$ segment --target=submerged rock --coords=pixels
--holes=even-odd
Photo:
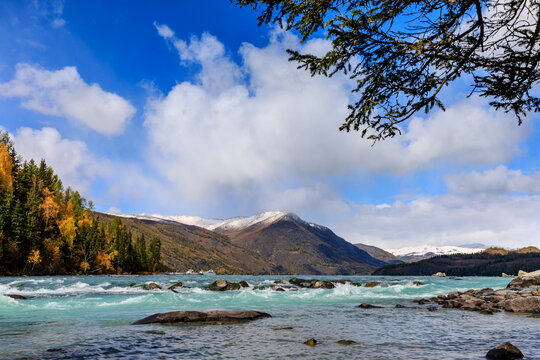
[[[373,288],[371,287],[376,287],[380,285],[380,282],[372,281],[368,282],[367,282],[363,284],[364,287]]]
[[[285,281],[281,280],[278,280],[274,281],[274,284],[285,284]]]
[[[277,331],[288,330],[293,330],[294,328],[290,326],[284,326],[282,327],[276,327],[271,329]]]
[[[141,288],[145,290],[151,290],[162,289],[159,285],[153,282],[151,283],[142,285],[142,287]]]
[[[135,325],[157,323],[192,324],[232,324],[255,320],[261,318],[272,317],[268,313],[256,311],[230,310],[212,310],[208,311],[178,311],[163,313],[158,313],[139,320],[132,324]]]
[[[356,343],[356,341],[350,340],[339,340],[335,343],[346,346],[351,345]]]
[[[424,283],[420,281],[413,281],[412,285],[413,284],[415,286],[419,286],[424,285]]]
[[[499,345],[492,349],[486,354],[486,358],[491,359],[499,359],[504,360],[519,359],[524,357],[520,350],[509,342],[506,342]]]
[[[282,288],[280,287],[279,287],[275,289],[275,291],[282,292],[286,291]]]
[[[21,295],[15,294],[4,294],[4,296],[9,297],[13,299],[20,300],[26,300],[27,298]]]
[[[178,282],[168,287],[168,290],[170,290],[174,292],[176,292],[175,289],[178,288],[183,288],[184,286],[182,282]]]
[[[382,306],[378,306],[370,304],[364,303],[363,303],[358,306],[359,307],[365,309],[379,308],[383,308]]]
[[[241,287],[245,288],[249,287],[249,284],[245,281],[241,281],[238,283]]]
[[[313,346],[317,345],[317,340],[313,338],[309,339],[304,342],[304,344],[309,346]]]

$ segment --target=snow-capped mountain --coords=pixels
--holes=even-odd
[[[228,232],[241,230],[256,224],[268,224],[276,221],[284,217],[288,217],[293,218],[298,221],[303,221],[296,214],[278,211],[272,211],[244,217],[237,217],[226,219],[209,219],[195,216],[175,215],[170,216],[155,214],[108,214],[121,217],[130,218],[134,218],[143,220],[147,220],[171,222],[175,222],[187,225],[199,226],[208,230],[220,232]],[[319,225],[307,223],[312,226],[319,226]]]
[[[477,253],[485,250],[485,248],[475,248],[455,246],[446,246],[424,245],[420,245],[418,246],[404,247],[402,248],[386,249],[385,250],[407,262],[417,261],[439,255],[464,254],[468,254]]]

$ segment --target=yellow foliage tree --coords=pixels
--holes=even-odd
[[[81,227],[84,225],[92,226],[92,220],[90,216],[90,212],[85,210],[81,218],[77,223],[78,226]]]
[[[40,207],[42,209],[44,217],[47,223],[55,220],[58,216],[60,210],[60,206],[56,203],[51,193],[48,188],[45,188],[43,192],[44,192],[44,199]]]
[[[75,220],[73,216],[71,216],[59,221],[59,223],[58,224],[61,236],[68,246],[70,250],[71,249],[73,248],[73,242],[76,235],[76,227]]]
[[[14,165],[10,154],[9,153],[8,148],[6,144],[1,144],[0,147],[0,189],[4,190],[8,188],[12,185],[13,180],[12,171]]]
[[[27,259],[27,262],[32,265],[31,271],[33,271],[35,265],[39,264],[41,261],[40,251],[38,250],[32,250],[29,255]]]
[[[112,260],[110,255],[102,251],[100,251],[97,256],[96,260],[98,267],[100,267],[105,270],[114,270],[114,268],[112,264]]]

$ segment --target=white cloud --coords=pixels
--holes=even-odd
[[[500,165],[494,169],[487,170],[483,172],[478,172],[474,171],[467,173],[462,173],[449,176],[446,179],[446,185],[453,193],[466,194],[480,194],[501,195],[517,193],[522,193],[540,195],[540,171],[530,175],[526,175],[520,170],[513,170],[509,169],[505,166]]]
[[[156,22],[154,22],[154,25],[157,30],[159,35],[164,38],[167,39],[173,38],[174,36],[174,32],[166,25],[165,24],[161,25]]]
[[[135,108],[126,100],[116,94],[105,91],[97,84],[87,84],[80,76],[75,67],[68,67],[55,71],[51,71],[35,67],[28,64],[17,64],[15,78],[5,83],[0,83],[0,97],[17,98],[23,99],[22,106],[28,109],[44,114],[64,117],[82,124],[102,134],[109,135],[120,134],[135,113]]]
[[[107,167],[107,163],[102,161],[98,164],[89,154],[86,144],[81,141],[64,139],[56,129],[48,127],[38,130],[25,127],[18,129],[14,137],[15,147],[18,153],[26,160],[34,159],[38,163],[43,159],[52,167],[59,176],[64,185],[73,187],[83,193],[88,192],[94,178],[98,173],[102,173]]]
[[[540,195],[510,197],[492,197],[450,194],[430,197],[422,197],[407,203],[397,201],[390,206],[380,207],[372,205],[353,205],[354,216],[328,225],[351,243],[363,243],[386,248],[394,248],[421,244],[454,245],[476,243],[508,247],[518,247],[530,245],[540,246],[540,223],[537,218],[540,213]]]
[[[195,64],[200,67],[195,79],[177,84],[167,94],[151,98],[147,104],[145,125],[148,130],[150,142],[149,157],[160,173],[175,186],[181,197],[196,203],[204,202],[211,209],[231,198],[254,211],[268,209],[268,204],[285,206],[292,211],[313,207],[312,199],[321,199],[318,204],[326,204],[321,210],[331,209],[332,213],[339,213],[343,202],[331,191],[323,191],[319,185],[324,177],[345,175],[356,172],[402,176],[443,164],[458,167],[463,164],[488,165],[506,161],[520,153],[519,143],[528,135],[530,128],[516,126],[516,121],[506,114],[489,110],[487,104],[477,98],[471,98],[442,112],[437,112],[426,119],[416,118],[411,120],[403,135],[373,146],[357,134],[339,132],[338,127],[346,116],[349,100],[350,80],[337,74],[334,78],[312,77],[287,60],[286,48],[319,53],[328,48],[328,41],[317,39],[301,44],[295,36],[288,33],[274,32],[267,47],[259,48],[245,43],[240,49],[241,65],[236,64],[227,54],[225,47],[212,35],[207,34],[184,41],[176,38],[168,27],[159,24],[158,32],[177,49],[183,65]]]

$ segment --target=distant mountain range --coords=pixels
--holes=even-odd
[[[443,272],[450,276],[500,276],[504,273],[511,275],[517,275],[519,270],[528,272],[540,269],[540,251],[537,247],[528,247],[512,251],[499,248],[489,248],[479,253],[444,255],[434,257],[417,262],[411,263],[392,264],[378,269],[373,273],[376,275],[399,275],[414,276],[431,275],[439,272]]]
[[[239,217],[223,220],[202,218],[193,216],[133,215],[102,214],[101,216],[119,216],[124,218],[123,222],[136,233],[143,233],[148,236],[157,235],[162,239],[162,260],[165,266],[174,271],[198,270],[211,268],[218,273],[283,274],[368,274],[377,268],[391,263],[372,256],[366,251],[346,241],[332,232],[329,228],[306,221],[294,214],[283,212],[268,212],[248,217]]]
[[[415,246],[390,249],[385,250],[405,262],[415,262],[440,255],[467,254],[479,253],[485,250],[485,246],[481,244],[470,244],[472,245],[456,246],[446,246],[424,245]],[[477,246],[479,247],[472,247]]]

